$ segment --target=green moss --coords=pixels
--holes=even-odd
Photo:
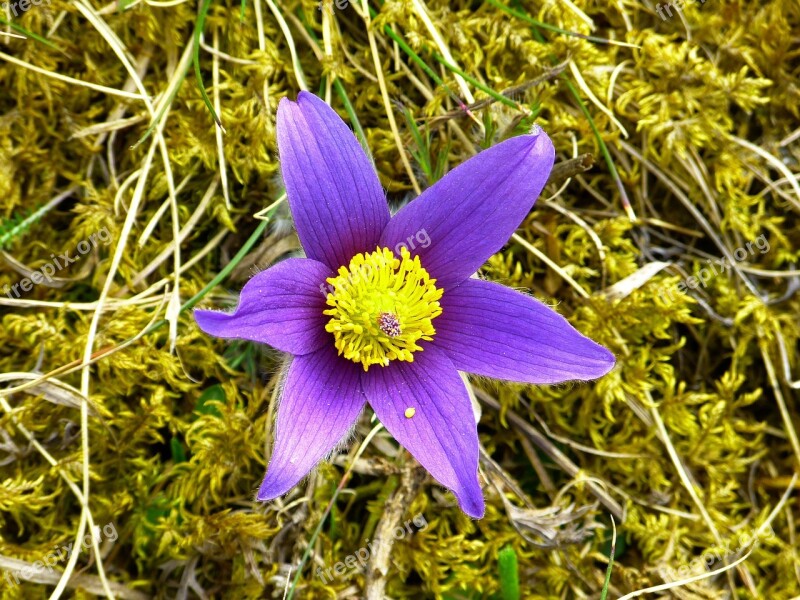
[[[736,597],[797,597],[796,511],[790,501],[773,515],[800,464],[797,435],[799,304],[793,285],[800,252],[799,196],[776,165],[799,171],[797,44],[800,11],[794,2],[729,0],[687,4],[682,14],[663,20],[645,6],[614,2],[509,3],[530,18],[573,31],[636,45],[602,44],[541,29],[488,3],[430,1],[427,10],[458,68],[481,85],[466,85],[478,103],[510,89],[510,102],[481,103],[471,121],[459,109],[463,87],[410,1],[372,2],[378,56],[411,170],[405,170],[386,114],[363,21],[353,7],[332,10],[329,57],[324,56],[322,14],[314,0],[276,3],[292,35],[303,77],[314,92],[338,76],[394,205],[413,193],[412,175],[423,187],[482,148],[526,128],[532,113],[553,138],[561,159],[588,152],[597,157],[594,169],[549,187],[517,234],[562,269],[558,273],[517,240],[489,260],[482,275],[536,295],[618,356],[618,368],[597,382],[548,386],[506,384],[475,377],[473,386],[499,403],[499,411],[484,402],[480,429],[487,512],[477,523],[461,514],[452,497],[427,479],[408,501],[401,522],[423,514],[427,527],[394,542],[388,565],[386,594],[394,598],[492,598],[501,594],[498,558],[505,547],[516,556],[522,598],[599,596],[608,559],[609,507],[598,501],[599,489],[625,508],[609,590],[612,598],[698,573],[719,568],[740,556],[740,534],[760,540],[737,570],[685,586],[687,597],[722,597],[732,583]],[[325,465],[282,500],[264,505],[252,501],[267,462],[284,359],[271,349],[213,339],[200,333],[186,310],[178,317],[174,351],[163,319],[174,283],[173,228],[170,189],[177,187],[178,228],[188,227],[180,251],[183,265],[208,250],[179,276],[181,303],[198,294],[229,262],[259,224],[253,216],[281,196],[275,141],[277,101],[299,90],[289,42],[268,4],[246,3],[212,4],[205,24],[204,44],[219,47],[219,85],[214,89],[214,55],[201,48],[201,75],[212,100],[218,92],[223,125],[224,181],[213,122],[190,73],[179,88],[163,127],[169,171],[153,133],[137,145],[154,120],[142,102],[79,86],[74,80],[130,91],[129,72],[75,3],[55,1],[29,9],[13,22],[58,46],[0,37],[5,55],[0,64],[0,244],[9,259],[0,269],[0,291],[105,228],[111,239],[19,298],[0,293],[0,372],[50,374],[49,383],[0,395],[0,546],[0,598],[48,598],[54,585],[10,584],[13,559],[34,563],[73,540],[80,524],[81,504],[67,480],[82,488],[81,392],[87,395],[89,503],[95,525],[113,524],[118,537],[99,540],[103,569],[119,597],[175,597],[191,588],[215,598],[281,597],[311,546],[293,593],[295,598],[363,597],[368,575],[358,568],[327,582],[317,576],[373,540],[410,460],[384,432],[372,440],[341,490],[336,491],[356,452]],[[197,6],[187,3],[163,7],[139,3],[122,10],[103,9],[102,17],[136,66],[156,107],[191,43]],[[294,247],[286,207],[280,206],[244,263],[261,269]],[[85,382],[77,368],[91,336],[92,310],[113,267],[115,275],[91,348],[98,355]],[[752,243],[745,259],[692,290],[682,286],[716,259]],[[90,578],[64,594],[90,598],[99,585],[97,562],[88,551],[79,555],[75,570]],[[230,304],[252,269],[245,268],[204,296],[209,305]],[[657,260],[674,263],[634,284],[619,283]],[[516,414],[542,432],[551,445],[539,448],[517,424]],[[354,450],[372,427],[366,414],[353,437]],[[619,176],[600,161],[603,140]],[[330,102],[346,117],[342,97],[333,86]],[[71,187],[73,195],[52,206],[49,202]],[[625,209],[619,186],[626,191],[635,218]],[[3,387],[25,383],[15,375],[4,378]],[[46,77],[30,65],[73,79]],[[754,245],[760,235],[770,243],[767,252]],[[559,76],[552,66],[573,61]],[[581,79],[604,109],[586,95]],[[136,184],[147,173],[140,198]]]

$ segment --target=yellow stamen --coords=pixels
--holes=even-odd
[[[337,276],[327,280],[333,287],[333,292],[327,295],[327,304],[331,307],[323,313],[332,317],[325,328],[334,335],[336,348],[345,358],[362,364],[366,372],[371,365],[386,366],[393,360],[413,362],[413,353],[422,349],[417,343],[421,340],[432,341],[435,330],[431,321],[443,312],[438,302],[444,291],[436,287],[435,282],[421,265],[417,255],[412,259],[408,250],[402,246],[400,259],[388,248],[378,248],[375,252],[355,255],[347,267],[341,266]]]
[[[405,410],[404,415],[405,417],[409,419],[413,417],[415,415],[416,409],[412,407],[410,407]]]

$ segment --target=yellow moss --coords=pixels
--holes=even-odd
[[[585,289],[585,297],[521,244],[511,243],[487,262],[480,275],[533,293],[618,356],[618,368],[597,382],[539,387],[472,378],[473,387],[497,400],[499,412],[484,404],[480,429],[486,517],[475,523],[460,513],[452,496],[426,480],[403,519],[424,514],[429,526],[393,543],[386,594],[394,598],[491,598],[500,591],[496,554],[506,545],[515,549],[523,598],[598,597],[610,541],[608,510],[583,478],[594,477],[627,512],[619,530],[611,598],[679,578],[680,568],[706,571],[706,552],[733,560],[737,536],[763,526],[799,467],[792,436],[796,415],[800,305],[789,273],[800,261],[799,197],[777,165],[799,170],[798,119],[797,2],[686,2],[682,14],[663,20],[645,4],[625,2],[499,2],[551,26],[635,44],[630,48],[554,33],[501,11],[493,2],[425,2],[444,48],[436,43],[412,1],[371,2],[377,13],[371,27],[400,137],[418,181],[430,183],[411,152],[453,168],[483,148],[530,126],[530,112],[554,140],[560,160],[585,152],[595,155],[595,168],[548,188],[518,233]],[[165,315],[175,281],[170,187],[178,187],[178,229],[195,219],[180,246],[182,265],[208,250],[180,275],[180,302],[190,299],[227,266],[260,222],[252,216],[281,196],[275,137],[278,100],[299,90],[292,49],[311,91],[327,90],[323,76],[339,77],[393,207],[409,199],[412,188],[387,117],[365,28],[355,8],[331,5],[330,57],[316,0],[275,2],[293,38],[294,49],[268,4],[222,4],[210,6],[199,56],[204,86],[219,98],[228,204],[223,190],[217,136],[190,67],[162,127],[171,180],[153,134],[137,145],[154,118],[141,101],[92,90],[2,59],[0,79],[0,248],[7,253],[0,275],[0,372],[42,373],[79,391],[93,311],[130,218],[128,237],[91,347],[96,360],[88,369],[90,507],[96,525],[114,524],[120,537],[103,547],[102,564],[110,580],[156,597],[171,597],[190,580],[214,597],[257,598],[283,593],[308,547],[311,558],[300,573],[294,598],[333,598],[354,585],[360,598],[368,577],[360,570],[324,583],[316,575],[364,546],[376,530],[407,457],[384,432],[377,435],[326,514],[345,467],[326,463],[284,499],[264,505],[253,501],[274,439],[274,416],[285,364],[277,352],[247,343],[219,341],[200,334],[187,310],[178,319],[174,352],[166,325],[142,333]],[[0,422],[0,555],[32,563],[75,539],[81,505],[66,479],[83,486],[80,394],[36,387],[4,394]],[[131,90],[130,73],[73,2],[39,4],[10,21],[58,46],[0,36],[3,52],[42,70],[113,88]],[[185,50],[191,46],[198,6],[137,4],[100,11],[158,107]],[[780,510],[743,566],[763,598],[797,597],[796,510]],[[18,297],[4,290],[105,228],[111,240]],[[475,120],[462,115],[463,86],[440,58],[445,53],[482,85],[465,84],[476,101],[543,77],[538,85],[508,94],[524,111],[498,101],[472,108]],[[270,242],[253,246],[253,264],[264,268],[289,225],[284,206],[270,226]],[[770,243],[695,286],[713,261],[761,237]],[[656,261],[673,263],[618,297],[607,298],[607,289]],[[0,598],[48,598],[53,586],[13,584],[1,573]],[[526,438],[511,416],[520,415],[560,450],[561,462]],[[729,592],[725,576],[695,583],[683,593],[718,598]],[[240,284],[226,279],[204,298],[211,305],[233,305]],[[582,104],[590,115],[621,177],[614,181]],[[429,138],[421,149],[403,115],[405,108]],[[569,66],[558,76],[551,68],[572,61],[596,102],[579,86]],[[432,75],[390,38],[387,26],[420,56]],[[731,573],[739,598],[756,596],[739,573]],[[136,187],[150,152],[153,159],[135,212]],[[96,560],[80,554],[76,568],[96,577]],[[368,412],[349,441],[358,444],[371,428]],[[334,85],[330,102],[345,117],[346,104]],[[632,223],[623,207],[620,183],[638,220]],[[138,239],[159,213],[147,240]],[[48,207],[21,228],[31,211]],[[747,143],[775,157],[770,163]],[[14,374],[2,387],[23,384]]]

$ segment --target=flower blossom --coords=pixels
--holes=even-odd
[[[256,498],[262,501],[278,498],[297,484],[347,436],[368,402],[383,425],[438,482],[453,492],[462,510],[473,518],[483,517],[485,506],[478,475],[479,440],[470,397],[458,371],[509,381],[543,384],[599,378],[612,368],[616,359],[608,350],[578,332],[562,316],[538,300],[499,284],[471,277],[491,255],[500,250],[528,213],[547,180],[556,155],[551,141],[541,129],[499,143],[461,164],[392,216],[375,169],[350,129],[324,101],[303,91],[295,102],[280,100],[277,117],[278,150],[289,205],[306,258],[289,258],[254,276],[242,289],[238,306],[232,314],[198,309],[193,315],[201,329],[212,336],[244,339],[267,344],[292,355],[277,413],[276,434],[272,457]]]

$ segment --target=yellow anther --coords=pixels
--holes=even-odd
[[[327,297],[328,309],[323,312],[331,317],[325,329],[333,334],[339,354],[350,360],[361,363],[366,372],[371,365],[387,366],[391,360],[413,362],[413,352],[421,350],[418,341],[431,341],[435,332],[432,322],[442,311],[439,301],[444,291],[436,287],[435,282],[421,265],[418,255],[412,259],[407,249],[403,247],[399,258],[388,248],[378,248],[375,252],[355,255],[347,267],[340,267],[337,276],[326,280],[334,289]]]

